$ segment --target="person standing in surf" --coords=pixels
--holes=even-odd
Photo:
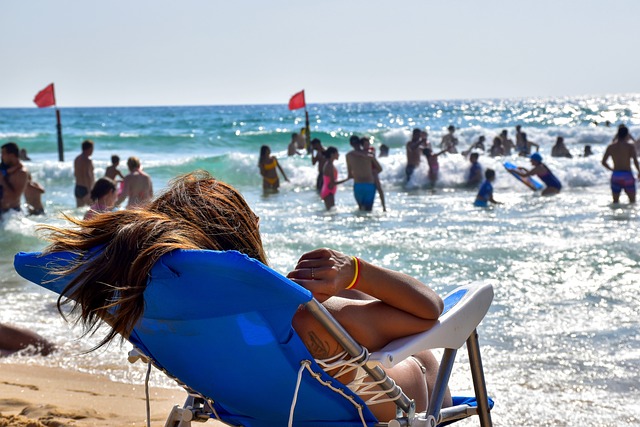
[[[492,183],[495,178],[495,171],[489,168],[484,172],[485,179],[480,188],[477,194],[476,198],[474,202],[474,206],[479,207],[488,207],[488,203],[497,204],[501,204],[501,202],[496,201],[493,197],[493,188]]]
[[[434,190],[437,181],[439,176],[439,164],[438,157],[448,151],[448,148],[446,148],[437,153],[433,153],[431,148],[428,147],[423,149],[423,153],[426,158],[428,166],[428,177],[430,185],[431,190]]]
[[[481,184],[483,180],[483,172],[482,167],[478,161],[479,157],[479,153],[471,153],[469,158],[470,164],[466,177],[465,186],[470,187],[475,187]]]
[[[519,155],[526,157],[531,155],[532,149],[535,145],[536,149],[536,153],[538,152],[540,147],[539,144],[529,140],[526,133],[521,131],[521,126],[517,124],[516,129],[516,149]]]
[[[325,154],[326,149],[322,145],[320,139],[314,138],[311,142],[311,150],[312,155],[311,157],[312,165],[318,165],[318,174],[316,182],[316,189],[319,193],[322,191],[323,185],[324,166],[327,158]]]
[[[346,156],[348,175],[347,180],[353,178],[354,182],[353,190],[355,198],[360,210],[365,211],[371,211],[373,206],[377,189],[375,182],[375,176],[381,172],[382,168],[375,157],[371,156],[363,150],[360,138],[354,135],[350,139],[350,143],[353,148]]]
[[[380,181],[378,173],[374,165],[372,165],[373,169],[374,176],[376,188],[378,193],[380,197],[381,204],[384,212],[386,212],[386,204],[384,192],[382,185]],[[371,156],[375,158],[376,157],[375,152],[375,148],[371,146],[371,142],[369,137],[363,137],[360,139],[363,151],[367,153]]]
[[[118,168],[120,161],[120,157],[117,155],[112,155],[111,160],[112,164],[106,168],[105,172],[105,176],[117,182],[118,177],[124,180],[124,176]]]
[[[8,142],[1,146],[1,158],[3,167],[0,170],[0,186],[3,190],[0,200],[0,215],[9,211],[21,212],[21,199],[28,184],[28,171],[20,161],[18,145],[14,142]]]
[[[117,207],[126,199],[128,199],[127,208],[130,208],[142,205],[149,201],[153,196],[153,189],[151,177],[149,175],[142,171],[142,166],[140,161],[137,157],[133,156],[128,158],[127,163],[130,173],[124,178],[122,191],[119,195],[116,204]]]
[[[407,183],[410,181],[415,169],[419,167],[421,159],[420,153],[421,153],[423,149],[427,147],[427,136],[425,131],[424,139],[422,132],[419,128],[415,128],[413,131],[411,140],[405,143],[407,163],[405,170]]]
[[[456,129],[454,125],[449,125],[447,129],[448,133],[443,136],[440,145],[441,149],[447,148],[448,152],[453,154],[457,153],[457,146],[459,142],[458,138],[454,134]]]
[[[345,181],[337,181],[338,172],[333,162],[339,159],[339,153],[336,147],[331,146],[322,152],[322,154],[325,158],[322,177],[323,178],[323,182],[320,194],[321,198],[324,202],[326,209],[329,210],[335,205],[335,195],[337,191],[337,185]]]
[[[500,141],[500,144],[502,148],[502,155],[511,155],[511,153],[512,149],[516,149],[516,145],[513,142],[508,136],[508,131],[505,129],[503,129],[498,137]]]
[[[635,203],[636,199],[636,185],[631,166],[632,160],[638,173],[638,178],[640,181],[640,168],[635,147],[630,141],[633,141],[626,126],[620,124],[618,131],[611,144],[607,147],[602,160],[602,165],[612,172],[610,184],[614,203],[619,203],[620,195],[623,189],[628,197],[630,203]],[[609,157],[613,162],[613,167],[608,164]]]
[[[84,140],[81,145],[82,153],[75,158],[74,163],[75,186],[74,193],[76,200],[76,206],[79,207],[91,205],[90,192],[95,182],[94,167],[91,157],[94,150],[94,142],[90,140]]]
[[[263,189],[265,194],[278,192],[280,183],[276,168],[280,171],[287,183],[289,180],[286,175],[275,156],[271,156],[270,146],[264,145],[261,148],[258,166],[260,170],[260,173],[263,178]]]
[[[573,156],[564,142],[564,138],[562,136],[558,136],[556,142],[552,148],[551,153],[551,157],[559,157],[572,158]]]
[[[44,208],[41,197],[45,192],[45,188],[38,182],[33,180],[31,175],[32,174],[28,173],[28,179],[27,184],[24,191],[24,195],[29,215],[33,216],[42,215],[45,213]]]

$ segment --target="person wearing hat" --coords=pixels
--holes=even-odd
[[[531,163],[534,167],[530,170],[520,167],[513,171],[521,176],[526,177],[536,175],[546,184],[546,188],[540,193],[544,196],[558,194],[563,186],[558,179],[542,161],[543,159],[541,155],[537,152],[529,156]]]

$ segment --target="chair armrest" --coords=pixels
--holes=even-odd
[[[493,288],[491,284],[481,284],[477,283],[458,287],[444,298],[445,307],[436,324],[430,329],[424,332],[395,340],[385,346],[381,350],[371,353],[368,363],[379,364],[387,368],[391,368],[401,361],[414,354],[427,349],[443,348],[456,349],[461,347],[487,313],[493,298]]]

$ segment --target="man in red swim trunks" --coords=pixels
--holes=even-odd
[[[638,178],[640,181],[640,168],[635,148],[632,143],[633,139],[629,134],[628,128],[624,125],[620,125],[618,131],[611,144],[607,147],[602,160],[602,165],[613,172],[611,179],[611,188],[614,203],[619,203],[621,191],[624,190],[628,197],[630,203],[635,203],[636,197],[636,189],[635,178],[632,173],[631,164],[632,159],[638,174]],[[613,167],[610,166],[608,162],[610,156],[613,161]]]

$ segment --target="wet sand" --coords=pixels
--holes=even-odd
[[[10,426],[29,427],[53,427],[74,426],[78,427],[99,426],[109,427],[124,426],[146,426],[146,408],[144,384],[126,384],[114,382],[105,377],[70,371],[59,368],[10,364],[0,364],[0,427]],[[170,411],[175,404],[183,405],[186,394],[180,387],[170,389],[150,387],[151,426],[163,426]],[[209,420],[205,425],[220,426],[224,424]]]

